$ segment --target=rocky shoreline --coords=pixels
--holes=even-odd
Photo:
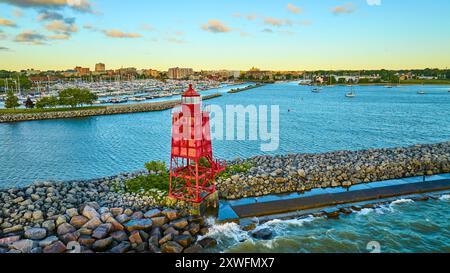
[[[103,108],[70,111],[29,113],[5,114],[0,114],[0,123],[7,123],[27,121],[42,120],[56,119],[79,118],[104,115],[111,115],[146,112],[169,110],[182,103],[178,99],[173,101],[155,102],[151,103],[131,104],[123,105],[107,106]],[[221,94],[213,94],[211,95],[205,96],[201,99],[206,100],[216,98],[221,96]]]
[[[319,154],[295,154],[283,156],[259,156],[243,160],[235,160],[229,163],[233,165],[240,164],[249,164],[253,166],[247,172],[235,174],[225,179],[218,179],[217,186],[221,194],[221,198],[230,200],[243,198],[285,193],[304,192],[316,188],[341,187],[350,187],[357,184],[425,175],[430,175],[450,172],[450,142],[422,145],[399,148],[373,149],[357,151],[341,151]]]
[[[0,253],[71,253],[75,252],[86,253],[100,252],[123,253],[186,253],[201,252],[205,249],[213,246],[217,243],[212,239],[203,237],[208,233],[208,226],[203,217],[190,215],[182,206],[168,206],[153,196],[117,192],[114,187],[127,179],[135,177],[143,172],[130,173],[117,176],[81,182],[65,183],[37,182],[25,188],[0,190]]]

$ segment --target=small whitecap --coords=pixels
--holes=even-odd
[[[364,208],[356,213],[358,214],[356,215],[367,215],[374,211],[374,209],[368,208]]]
[[[444,195],[439,198],[439,200],[444,201],[450,200],[450,194],[445,194],[447,195]]]
[[[238,224],[234,223],[226,223],[224,224],[215,224],[210,227],[208,232],[205,236],[199,237],[199,241],[200,240],[205,237],[210,237],[216,239],[219,243],[230,242],[231,240],[231,244],[236,244],[244,241],[250,239],[248,232],[242,230]]]

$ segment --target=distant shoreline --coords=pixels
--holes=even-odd
[[[181,104],[181,100],[175,100],[173,101],[156,102],[150,103],[132,104],[116,106],[92,107],[85,107],[73,109],[68,108],[58,109],[47,109],[50,111],[37,111],[29,110],[30,112],[24,111],[21,109],[17,113],[11,112],[2,113],[0,110],[0,123],[9,123],[42,120],[57,119],[80,118],[94,116],[123,114],[136,113],[160,111],[171,109],[180,104]],[[221,94],[217,93],[207,96],[203,96],[202,99],[205,100],[216,98],[222,96]]]

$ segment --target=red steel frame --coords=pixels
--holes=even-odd
[[[182,118],[186,122],[181,125],[181,131],[186,133],[179,139],[172,137],[171,162],[170,169],[169,196],[177,199],[195,203],[200,203],[205,200],[208,196],[216,192],[215,179],[218,174],[224,171],[226,167],[226,162],[213,159],[209,119],[209,112],[201,112],[200,95],[193,90],[191,85],[189,90],[184,93],[183,98],[197,98],[199,103],[191,104],[182,103],[182,111],[173,114],[173,135],[175,135],[175,126]],[[207,161],[207,166],[201,166],[200,162],[202,158]],[[188,100],[183,100],[183,102],[188,102]]]

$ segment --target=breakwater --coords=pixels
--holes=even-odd
[[[59,111],[32,113],[16,113],[0,114],[0,123],[6,123],[26,121],[56,119],[79,118],[92,116],[109,115],[148,112],[161,111],[171,109],[180,104],[182,100],[174,100],[172,101],[157,102],[151,103],[133,104],[109,106],[102,108],[88,109],[84,110],[66,111],[57,112]],[[203,100],[213,99],[222,96],[219,94],[214,94],[202,97]]]
[[[265,84],[257,84],[253,86],[250,86],[242,88],[233,89],[229,91],[228,92],[228,93],[233,94],[233,93],[237,93],[253,89],[265,86]]]
[[[342,187],[350,187],[357,184],[425,175],[430,175],[450,172],[450,142],[435,144],[421,145],[399,148],[373,149],[358,151],[341,151],[319,154],[295,154],[283,156],[259,156],[243,160],[236,160],[229,163],[233,165],[246,163],[252,166],[247,172],[237,173],[228,178],[218,179],[217,185],[223,199],[236,199],[276,194],[308,191],[315,188]]]
[[[144,173],[137,172],[104,178],[86,181],[67,183],[37,182],[25,188],[14,188],[0,191],[0,253],[56,253],[79,252],[84,253],[101,252],[124,253],[183,253],[202,252],[204,248],[216,245],[215,240],[203,237],[208,233],[208,225],[202,217],[189,215],[183,206],[166,206],[158,196],[165,197],[165,193],[159,192],[152,196],[130,193],[116,192],[115,187],[124,181]]]

